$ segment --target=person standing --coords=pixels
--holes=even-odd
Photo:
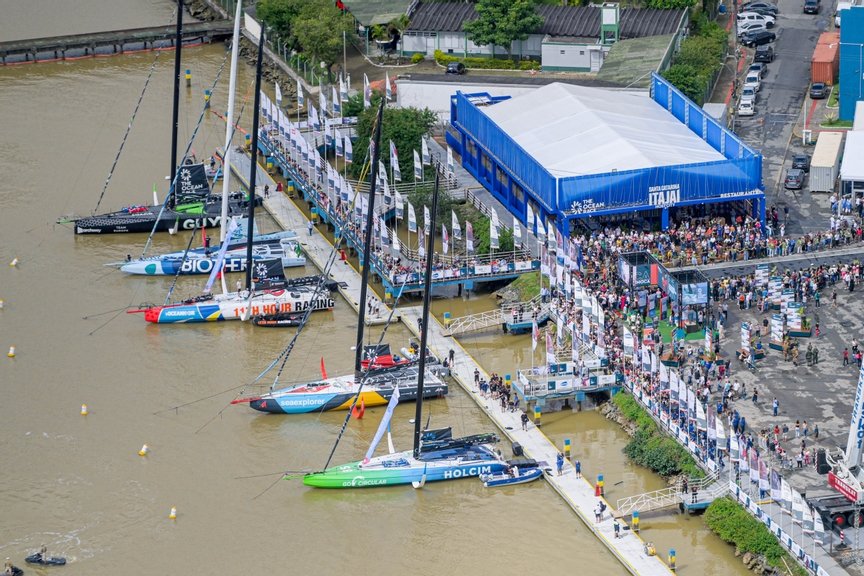
[[[556,458],[556,464],[557,474],[558,476],[562,476],[563,472],[564,456],[562,455],[564,454],[559,452]]]
[[[529,418],[526,412],[522,412],[521,417],[522,429],[526,431],[527,431]]]
[[[772,403],[772,406],[773,416],[778,416],[779,406],[779,402],[775,396]]]
[[[581,470],[581,463],[578,459],[574,461],[574,465],[575,473],[576,478],[580,478],[582,477]]]
[[[309,220],[307,224],[307,227],[308,235],[311,236],[313,232],[314,225],[312,221],[313,220]]]

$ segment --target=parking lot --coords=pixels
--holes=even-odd
[[[774,27],[768,29],[776,35],[776,40],[768,45],[773,47],[775,56],[762,80],[752,116],[735,116],[732,125],[735,132],[749,145],[762,152],[764,157],[763,176],[769,208],[773,203],[781,209],[788,205],[790,212],[786,233],[792,235],[827,229],[830,215],[829,193],[810,193],[806,176],[801,190],[785,190],[784,185],[785,170],[791,167],[792,155],[802,152],[812,154],[813,146],[802,145],[802,132],[806,124],[815,131],[819,130],[828,99],[811,100],[808,94],[810,86],[810,60],[820,34],[833,28],[834,0],[822,0],[819,14],[807,14],[803,12],[804,0],[781,0],[775,4],[779,8]],[[744,63],[741,68],[745,72],[753,60],[754,48],[739,46]],[[741,88],[732,103],[737,111]],[[743,72],[738,82],[742,87],[745,79]]]

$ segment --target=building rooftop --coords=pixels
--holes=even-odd
[[[600,7],[584,6],[555,6],[546,4],[537,6],[536,11],[543,19],[543,23],[536,33],[546,35],[576,37],[599,37],[601,13]],[[462,2],[419,2],[411,14],[411,21],[408,31],[422,31],[461,32],[463,23],[475,19],[477,15],[474,4]],[[669,34],[676,32],[685,13],[685,9],[666,10],[654,9],[620,8],[620,38],[633,38]]]
[[[406,14],[415,0],[342,0],[345,6],[359,23],[365,26],[380,25],[386,24],[402,15]]]
[[[557,178],[677,165],[682,165],[725,160],[723,156],[645,94],[555,83],[482,109],[484,113],[508,134],[521,147]]]

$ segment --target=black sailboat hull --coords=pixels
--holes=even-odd
[[[202,213],[180,212],[166,208],[159,217],[161,206],[147,206],[139,212],[120,211],[74,220],[74,234],[150,233],[155,227],[157,232],[189,230],[221,227],[221,196],[213,195],[207,199]],[[236,194],[229,200],[228,213],[230,217],[234,216],[241,217],[245,215],[248,205],[242,194]],[[261,199],[257,197],[256,202],[260,205]]]

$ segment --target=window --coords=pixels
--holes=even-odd
[[[512,192],[514,197],[519,204],[523,203],[525,199],[523,189],[517,183],[513,182],[512,187]]]
[[[585,55],[585,51],[584,50],[580,50],[579,54],[580,56],[584,56]]]
[[[470,139],[467,141],[467,145],[466,147],[468,155],[474,158],[476,158],[477,152],[475,143],[471,140]]]
[[[482,163],[483,167],[487,172],[491,173],[492,171],[492,164],[490,160],[487,155],[483,154],[482,157]]]
[[[499,168],[496,171],[496,178],[501,186],[505,189],[509,186],[509,178],[506,172]]]
[[[566,53],[566,50],[562,49],[561,51],[560,49],[560,54],[563,55],[567,54]]]

